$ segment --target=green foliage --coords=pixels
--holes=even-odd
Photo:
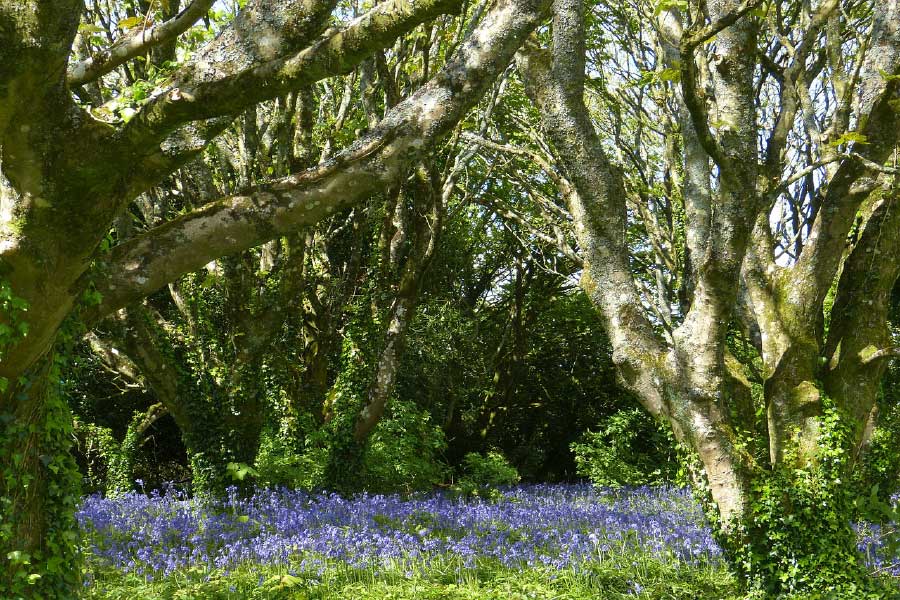
[[[886,373],[882,386],[882,392],[877,400],[878,419],[871,440],[864,450],[861,463],[854,471],[855,483],[862,493],[867,495],[874,486],[878,486],[879,496],[882,500],[887,500],[891,495],[900,492],[900,364],[895,363]]]
[[[191,487],[194,494],[198,496],[213,496],[223,494],[226,486],[234,481],[228,477],[227,456],[224,450],[218,445],[219,439],[213,435],[206,436],[192,432],[185,436],[189,463],[192,476]]]
[[[652,485],[675,481],[678,473],[678,463],[675,451],[675,445],[667,428],[655,420],[642,409],[636,407],[618,411],[609,417],[600,431],[585,433],[579,442],[571,444],[579,475],[586,477],[597,486],[619,487],[629,485]]]
[[[131,470],[126,459],[122,455],[122,443],[116,440],[111,429],[94,423],[85,423],[76,418],[74,422],[74,430],[79,453],[84,459],[85,474],[84,478],[85,488],[90,491],[105,490],[108,495],[115,495],[131,490]]]
[[[257,481],[262,485],[273,487],[280,486],[311,490],[323,487],[325,466],[328,458],[327,433],[316,424],[310,415],[304,415],[298,428],[304,432],[301,446],[297,444],[296,432],[292,429],[286,431],[269,428],[263,432],[260,447],[255,466],[259,474]]]
[[[226,473],[231,480],[235,482],[243,482],[249,477],[255,478],[259,476],[259,472],[257,470],[243,462],[228,462],[226,466]]]
[[[393,399],[384,417],[370,437],[365,447],[352,447],[343,451],[359,452],[357,469],[350,482],[345,482],[344,491],[350,492],[364,489],[371,492],[388,493],[410,493],[417,490],[429,489],[445,480],[448,468],[440,457],[447,446],[442,430],[432,423],[430,415],[411,402]],[[303,447],[298,450],[293,443],[282,435],[268,431],[264,436],[256,466],[259,473],[259,482],[266,485],[281,485],[292,488],[309,489],[341,487],[341,481],[333,479],[335,471],[327,473],[326,468],[337,453],[342,451],[335,433],[328,425],[316,429],[311,418],[305,420],[307,426]],[[342,469],[336,472],[339,478],[351,475],[350,471]]]
[[[778,598],[885,598],[890,597],[878,581],[867,576],[856,548],[856,535],[851,526],[851,516],[857,513],[858,499],[846,481],[852,427],[849,419],[826,400],[826,408],[820,420],[817,452],[818,462],[793,469],[790,464],[802,464],[797,456],[790,455],[780,468],[759,472],[753,479],[744,520],[722,536],[723,545],[754,593]]]
[[[113,445],[107,442],[108,471],[106,485],[106,493],[110,496],[115,496],[123,494],[133,489],[134,475],[134,468],[141,436],[139,425],[145,418],[145,414],[137,410],[133,415],[126,431],[125,437],[120,444]]]
[[[366,397],[376,361],[375,342],[378,338],[377,325],[365,314],[347,327],[343,343],[338,377],[328,394],[325,405],[330,417],[325,425],[327,453],[326,465],[323,476],[325,485],[343,492],[350,492],[360,488],[364,470],[363,463],[364,446],[354,439],[354,428]]]
[[[379,424],[363,444],[353,438],[354,427],[370,386],[376,356],[374,348],[379,337],[378,326],[365,314],[361,314],[347,327],[344,336],[339,373],[325,401],[329,418],[321,425],[311,413],[299,415],[295,424],[285,429],[270,427],[265,433],[256,465],[262,483],[309,489],[327,488],[349,493],[361,490],[381,492],[410,492],[431,487],[444,480],[447,468],[440,456],[447,446],[442,430],[433,423],[429,414],[412,401],[392,398]]]
[[[829,143],[830,147],[838,147],[849,144],[856,144],[863,145],[868,144],[867,140],[867,136],[855,131],[848,131]]]
[[[855,537],[848,518],[851,506],[843,488],[806,471],[791,472],[780,470],[758,478],[754,482],[747,525],[735,535],[741,544],[732,547],[737,557],[737,563],[753,586],[773,595],[806,593],[814,590],[845,589],[849,586],[862,584],[864,578],[859,555],[855,547]]]
[[[520,481],[520,474],[499,451],[490,451],[484,454],[474,453],[466,454],[463,461],[460,475],[454,488],[465,496],[472,495],[486,497],[494,497],[499,486],[514,485]]]
[[[900,399],[900,365],[894,364],[885,375],[880,396],[877,403],[878,417],[871,439],[862,454],[862,459],[853,472],[852,486],[854,498],[855,518],[879,525],[878,537],[884,542],[886,555],[900,556],[900,508],[895,500],[896,494],[900,493]]]
[[[486,561],[471,569],[465,569],[457,564],[436,562],[423,572],[408,573],[392,568],[377,573],[348,569],[339,565],[329,565],[321,572],[285,569],[263,565],[252,565],[227,573],[204,574],[180,571],[169,577],[151,582],[140,575],[111,572],[98,577],[84,595],[87,600],[129,600],[136,598],[151,600],[264,600],[438,600],[593,600],[599,598],[607,600],[739,600],[738,584],[723,566],[698,566],[665,564],[646,556],[633,554],[592,564],[578,573],[538,567],[511,570]]]
[[[72,419],[66,403],[54,392],[44,394],[38,414],[40,425],[18,421],[10,415],[0,415],[0,476],[4,480],[0,505],[0,546],[9,561],[11,579],[0,577],[0,598],[68,598],[78,585],[77,570],[70,569],[72,564],[77,564],[75,510],[79,495],[79,476],[77,468],[69,452],[72,438]],[[20,527],[31,528],[29,512],[35,510],[31,502],[40,502],[40,515],[46,525],[40,550],[29,553],[16,547],[24,542],[19,535]],[[17,386],[20,394],[31,393],[32,381],[26,381]],[[36,460],[40,462],[38,466],[25,464]],[[41,493],[35,500],[34,493]]]
[[[416,490],[428,489],[446,480],[447,467],[440,457],[446,447],[446,441],[442,430],[434,425],[428,412],[421,410],[415,403],[394,398],[391,402],[388,412],[371,435],[364,457],[365,488],[370,491],[381,492],[412,492]]]
[[[0,279],[0,361],[9,347],[17,340],[27,335],[28,325],[23,316],[27,311],[27,303],[13,294],[10,284],[6,280]],[[0,376],[0,394],[5,392],[10,383],[7,378]]]

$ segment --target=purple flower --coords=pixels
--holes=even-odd
[[[587,484],[508,487],[497,501],[465,500],[437,493],[407,497],[360,494],[350,499],[327,493],[314,494],[284,489],[261,489],[244,499],[231,489],[224,500],[205,502],[188,498],[173,487],[149,496],[133,492],[116,499],[86,496],[77,515],[90,567],[111,567],[138,574],[167,575],[190,567],[207,574],[253,564],[291,568],[290,572],[309,577],[321,576],[329,566],[339,562],[350,568],[375,571],[390,570],[411,576],[434,563],[458,565],[460,569],[474,567],[481,561],[495,561],[512,569],[532,564],[555,570],[578,569],[588,563],[635,552],[673,563],[717,563],[722,555],[699,506],[686,490],[668,487],[645,487],[615,491],[595,488]],[[880,528],[872,526],[860,530],[859,545],[871,564],[882,565]],[[632,593],[641,593],[636,583]]]

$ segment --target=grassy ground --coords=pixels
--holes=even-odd
[[[733,600],[740,598],[734,579],[721,567],[677,567],[638,557],[618,557],[623,560],[588,565],[579,572],[546,568],[509,569],[484,563],[475,569],[459,570],[447,564],[446,569],[432,567],[428,572],[411,575],[399,572],[353,571],[338,565],[325,569],[321,575],[243,567],[226,574],[208,576],[190,571],[178,572],[158,581],[147,581],[143,577],[112,571],[98,575],[82,596],[89,599],[132,600],[140,599],[231,600],[245,599],[362,600],[578,600],[586,599]]]

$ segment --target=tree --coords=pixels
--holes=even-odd
[[[70,415],[55,393],[54,347],[62,328],[69,337],[77,333],[63,323],[72,315],[90,324],[216,258],[243,250],[297,230],[398,181],[438,137],[446,135],[505,67],[522,40],[540,21],[543,4],[525,1],[499,2],[488,11],[438,72],[405,101],[392,108],[379,125],[325,163],[235,195],[218,199],[114,247],[107,255],[97,252],[118,215],[134,198],[189,161],[245,109],[328,76],[343,73],[418,24],[460,10],[458,1],[384,2],[355,19],[329,28],[334,1],[249,2],[215,39],[194,54],[125,121],[104,122],[75,99],[90,96],[90,84],[126,60],[168,43],[211,5],[197,0],[177,15],[148,30],[149,20],[119,24],[139,28],[98,56],[72,58],[85,6],[78,0],[46,2],[16,0],[0,2],[0,145],[3,174],[0,231],[0,273],[3,279],[3,331],[28,334],[3,336],[0,451],[5,469],[0,482],[0,554],[8,558],[0,583],[4,595],[73,596],[77,587],[71,509],[76,499],[68,456]]]
[[[621,378],[651,413],[669,422],[677,439],[697,453],[718,515],[718,529],[735,564],[770,593],[828,589],[861,576],[849,519],[849,480],[872,428],[867,426],[889,356],[895,353],[887,323],[890,293],[900,270],[900,217],[892,156],[896,156],[900,119],[900,5],[892,1],[857,5],[739,2],[633,4],[619,9],[599,7],[591,16],[599,32],[636,51],[616,65],[616,51],[593,49],[590,84],[604,105],[632,115],[631,123],[618,122],[623,159],[627,177],[598,133],[585,100],[585,7],[579,0],[557,0],[549,48],[534,39],[517,60],[566,187],[561,188],[571,214],[584,267],[581,284],[603,316]],[[754,405],[744,368],[735,359],[728,338],[741,331],[755,351],[761,400]],[[668,233],[649,254],[657,264],[640,267],[628,230],[637,220],[646,230]],[[658,298],[641,293],[655,272],[669,275]],[[653,25],[636,25],[652,11]]]

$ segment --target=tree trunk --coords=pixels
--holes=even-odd
[[[168,411],[161,402],[149,407],[146,412],[138,411],[134,413],[121,443],[110,449],[112,453],[109,458],[106,481],[105,492],[108,497],[115,497],[134,490],[134,472],[135,462],[145,431]]]
[[[52,356],[46,356],[38,365],[9,386],[0,398],[0,451],[3,470],[0,480],[0,555],[5,558],[0,576],[0,596],[7,598],[73,598],[79,586],[80,572],[72,566],[77,564],[77,532],[74,513],[80,494],[80,479],[76,464],[70,452],[73,437],[71,413],[65,401],[58,393],[58,373]]]
[[[220,396],[219,390],[208,382],[206,374],[194,374],[186,370],[185,361],[180,360],[175,347],[154,321],[148,309],[139,304],[127,309],[124,319],[123,346],[126,353],[138,367],[156,397],[172,415],[181,432],[192,473],[192,486],[194,493],[204,496],[222,494],[229,483],[227,476],[227,463],[236,460],[229,452],[232,442],[241,441],[230,439],[229,432],[235,423],[230,423],[228,401]]]
[[[536,104],[559,167],[574,189],[562,190],[569,207],[584,264],[582,287],[604,317],[620,377],[650,412],[668,421],[677,439],[697,453],[706,482],[701,490],[714,506],[716,530],[736,570],[769,595],[834,592],[836,598],[867,586],[850,523],[852,502],[849,480],[865,434],[887,354],[886,300],[900,269],[894,257],[900,249],[898,218],[886,199],[867,222],[856,248],[845,254],[845,238],[871,187],[856,184],[865,170],[855,160],[828,171],[827,197],[795,265],[784,269],[774,263],[769,217],[772,189],[758,177],[758,129],[753,101],[757,21],[740,16],[748,5],[729,0],[709,2],[709,28],[677,11],[661,11],[669,61],[679,67],[681,111],[676,115],[684,129],[686,243],[689,247],[683,319],[667,338],[647,316],[632,275],[625,198],[628,194],[621,171],[607,158],[584,102],[584,6],[577,0],[556,0],[552,48],[526,47],[519,60],[526,91]],[[898,90],[874,74],[900,71],[896,1],[876,4],[871,59],[863,67],[863,133],[869,139],[864,151],[875,166],[883,164],[897,143],[896,101]],[[761,362],[766,435],[758,435],[755,413],[732,373],[727,335],[736,318],[752,334]],[[796,115],[788,101],[781,110],[788,126],[772,131],[768,177],[781,186],[783,141]],[[825,298],[840,273],[830,329],[824,329]],[[812,19],[814,33],[837,3],[823,3]],[[805,73],[807,41],[786,76]],[[715,34],[715,55],[697,50]],[[724,128],[711,130],[710,106]],[[734,311],[739,290],[749,310]],[[794,81],[784,86],[786,96],[795,94]]]

